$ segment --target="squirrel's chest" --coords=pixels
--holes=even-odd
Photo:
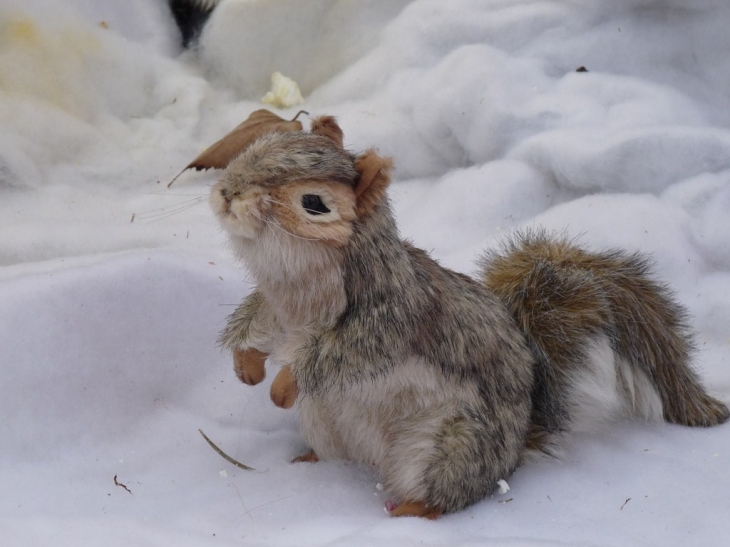
[[[427,364],[420,358],[412,357],[392,370],[387,376],[371,381],[364,381],[314,397],[302,397],[300,401],[301,428],[306,441],[321,459],[344,459],[381,468],[384,462],[402,458],[400,447],[410,446],[419,439],[431,439],[438,433],[444,422],[465,405],[478,405],[478,386],[471,386],[445,377],[434,367]]]

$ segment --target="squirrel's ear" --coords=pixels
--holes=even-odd
[[[390,183],[390,171],[393,166],[392,158],[382,158],[371,148],[356,158],[355,166],[360,178],[355,188],[356,202],[356,213],[358,217],[368,216],[383,198]]]
[[[319,135],[327,138],[334,142],[339,148],[343,148],[343,132],[333,116],[326,115],[315,118],[311,123],[311,133]]]

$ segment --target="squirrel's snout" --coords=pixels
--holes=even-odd
[[[221,188],[219,192],[222,199],[221,207],[223,213],[229,213],[231,208],[232,197],[230,192],[225,188]]]
[[[220,203],[221,208],[222,212],[226,213],[230,212],[233,200],[241,195],[241,192],[237,191],[232,191],[222,186],[217,189],[217,193],[222,199]]]
[[[226,214],[230,211],[231,201],[231,192],[227,189],[219,182],[212,187],[209,197],[209,203],[214,213],[218,215],[222,215]]]
[[[241,192],[237,191],[231,191],[224,187],[221,187],[219,191],[221,196],[227,204],[231,203],[233,199],[241,195]]]

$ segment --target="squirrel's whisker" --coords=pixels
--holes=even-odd
[[[149,220],[148,224],[150,223],[157,222],[178,214],[186,210],[194,207],[206,201],[206,199],[202,197],[177,204],[171,207],[165,207],[150,211],[138,214],[136,217],[142,220]]]

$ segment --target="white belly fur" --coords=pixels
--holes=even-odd
[[[423,473],[433,451],[435,441],[444,421],[465,403],[472,405],[479,401],[476,386],[446,378],[434,367],[428,365],[418,358],[411,358],[385,377],[371,382],[359,383],[345,390],[328,393],[319,398],[302,397],[300,401],[301,430],[307,443],[321,459],[343,459],[374,467],[390,492],[401,499],[423,499],[426,493],[421,491]]]

